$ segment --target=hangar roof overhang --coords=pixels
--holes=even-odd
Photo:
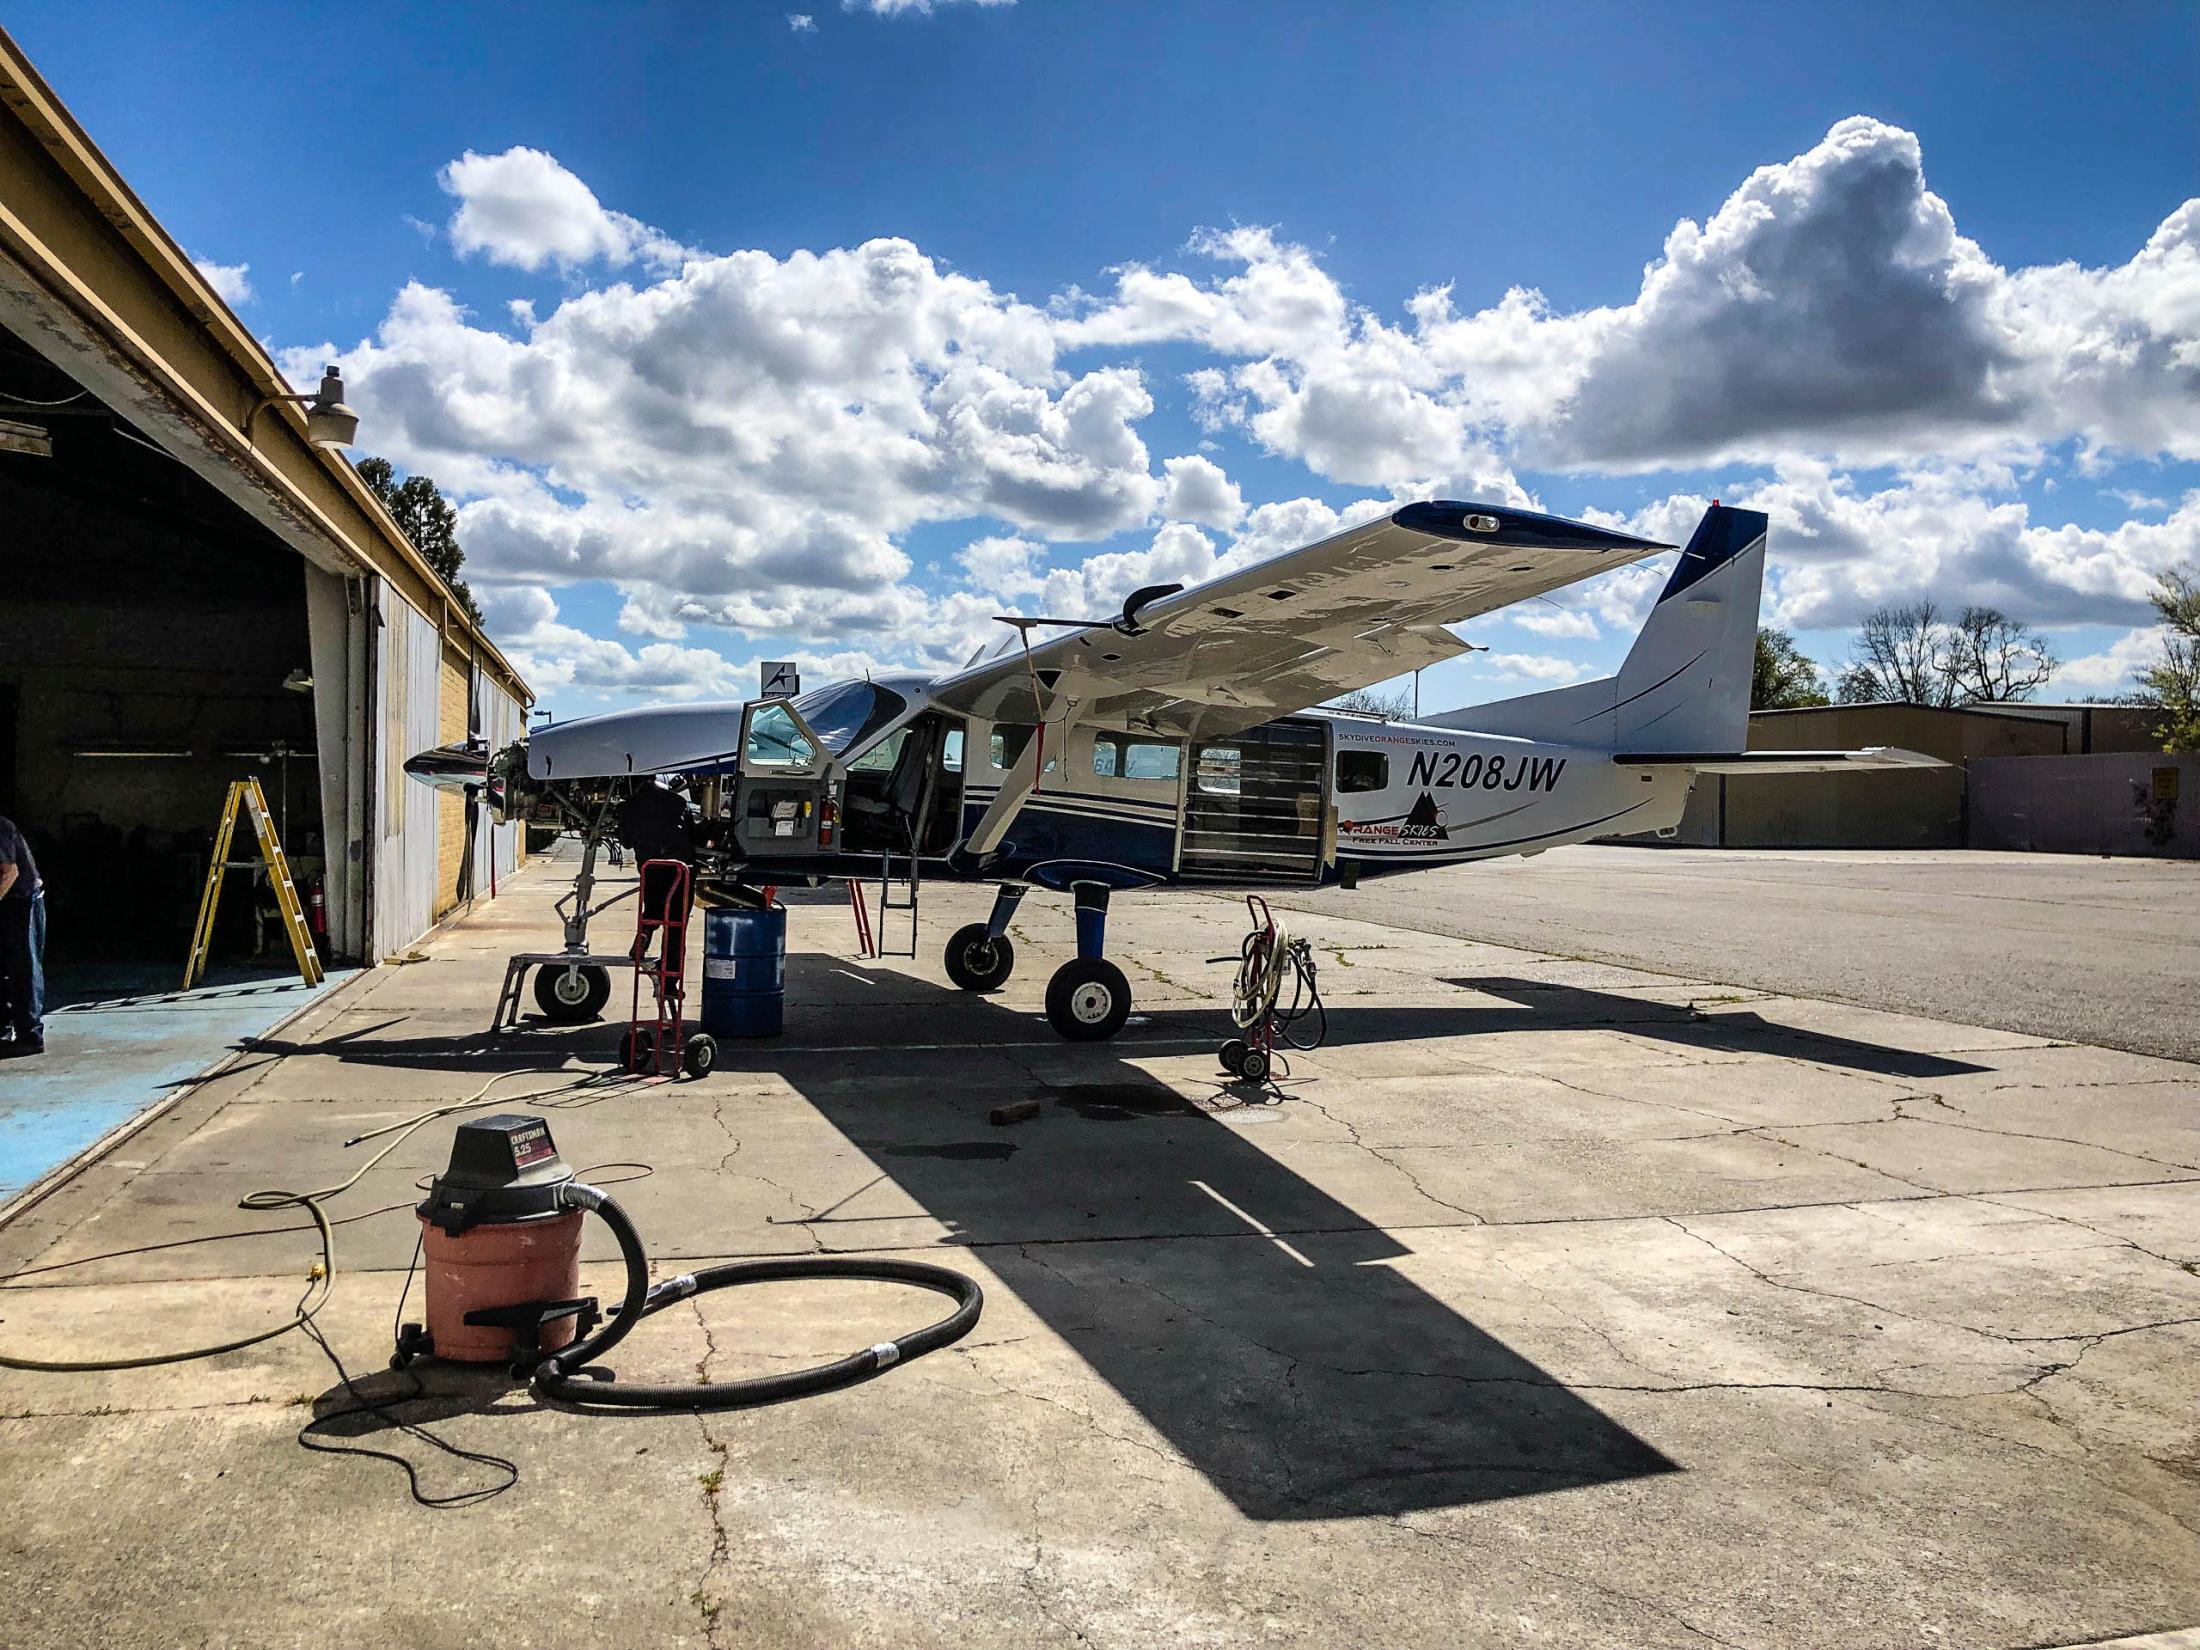
[[[509,662],[461,608],[341,453],[311,445],[302,409],[288,402],[266,407],[267,398],[292,392],[273,361],[113,168],[4,30],[0,30],[0,322],[318,566],[341,575],[378,574],[441,624],[445,635],[525,704],[534,696]]]

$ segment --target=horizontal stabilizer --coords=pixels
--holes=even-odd
[[[1929,755],[1895,747],[1871,747],[1853,751],[1757,751],[1741,753],[1619,753],[1613,759],[1619,765],[1649,767],[1686,767],[1702,773],[1736,774],[1845,772],[1871,769],[1934,768],[1948,765]]]

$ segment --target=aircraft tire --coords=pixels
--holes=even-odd
[[[972,923],[958,930],[952,935],[945,948],[945,969],[952,983],[962,990],[974,992],[989,992],[999,989],[1011,975],[1014,962],[1014,945],[1005,934],[989,940],[985,923]]]
[[[1129,984],[1121,969],[1101,958],[1076,958],[1063,965],[1050,979],[1046,994],[1046,1009],[1049,1022],[1062,1037],[1073,1042],[1103,1041],[1114,1036],[1127,1020],[1131,1004]]]
[[[534,993],[538,1006],[546,1019],[558,1024],[577,1024],[598,1019],[610,996],[611,984],[608,970],[594,966],[572,967],[553,962],[538,967],[535,974]]]

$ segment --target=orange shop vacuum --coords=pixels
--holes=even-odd
[[[466,1363],[505,1362],[523,1379],[547,1353],[562,1349],[594,1328],[600,1317],[596,1299],[578,1294],[583,1208],[567,1196],[577,1183],[541,1117],[503,1113],[462,1124],[456,1130],[449,1162],[418,1206],[427,1321],[401,1327],[392,1367],[402,1367],[421,1354]]]
[[[983,1310],[978,1283],[944,1267],[883,1257],[817,1256],[732,1262],[650,1283],[648,1258],[633,1221],[608,1193],[579,1181],[560,1156],[543,1117],[501,1113],[457,1126],[449,1162],[419,1205],[426,1322],[402,1324],[390,1365],[400,1369],[423,1355],[464,1363],[504,1363],[539,1394],[587,1409],[707,1410],[746,1407],[852,1384],[966,1336]],[[957,1303],[949,1316],[894,1340],[875,1343],[828,1364],[741,1381],[668,1385],[621,1383],[597,1361],[650,1313],[691,1296],[744,1283],[820,1277],[907,1283],[949,1296]],[[618,1243],[625,1273],[623,1297],[606,1322],[595,1298],[578,1293],[582,1224],[587,1213],[602,1220]]]

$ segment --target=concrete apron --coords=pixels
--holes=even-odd
[[[203,985],[189,991],[112,991],[53,1007],[46,1016],[46,1052],[41,1056],[0,1062],[0,1221],[18,1196],[33,1190],[40,1181],[226,1059],[246,1041],[274,1030],[350,975],[340,969],[315,988],[296,978],[256,976]]]
[[[1119,902],[1110,935],[1144,1017],[1110,1046],[1063,1046],[1038,1019],[1047,973],[1074,952],[1067,902],[1027,901],[1008,988],[983,999],[947,987],[934,948],[987,903],[984,890],[935,889],[917,962],[856,960],[844,906],[794,909],[787,1036],[736,1048],[704,1083],[564,1092],[540,1099],[568,1161],[624,1183],[614,1188],[669,1271],[727,1255],[880,1250],[944,1260],[981,1278],[988,1308],[972,1338],[852,1391],[745,1414],[608,1419],[545,1411],[495,1373],[432,1368],[406,1415],[521,1466],[516,1488],[460,1513],[420,1510],[386,1462],[302,1453],[298,1426],[348,1402],[329,1365],[298,1335],[212,1361],[132,1374],[0,1377],[0,1516],[10,1644],[446,1642],[492,1630],[500,1644],[985,1645],[2070,1645],[2200,1622],[2200,1070],[2179,1063],[1439,939],[1329,914],[1294,919],[1321,947],[1332,1034],[1267,1105],[1225,1085],[1212,1060],[1242,909],[1196,896]],[[555,866],[431,943],[426,964],[366,974],[0,1232],[0,1266],[43,1266],[0,1297],[0,1345],[54,1356],[207,1340],[288,1315],[315,1249],[299,1230],[70,1266],[117,1249],[295,1221],[237,1213],[243,1191],[339,1179],[350,1134],[503,1079],[514,1097],[602,1069],[617,1027],[482,1037],[503,953],[549,940]],[[800,1284],[713,1295],[661,1314],[613,1359],[630,1380],[722,1379],[841,1353],[933,1316],[937,1299],[884,1287]],[[356,1374],[380,1370],[416,1229],[405,1209],[449,1142],[432,1124],[338,1204],[340,1277],[323,1325]],[[369,1422],[329,1419],[324,1436],[404,1453],[438,1492],[488,1477]],[[991,1106],[1038,1098],[1034,1122],[990,1128]],[[599,1233],[586,1287],[615,1287]]]

